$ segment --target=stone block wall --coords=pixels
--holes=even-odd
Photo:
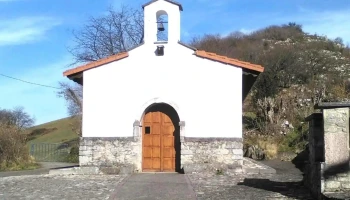
[[[305,170],[304,182],[309,188],[315,198],[320,199],[323,193],[328,192],[343,191],[350,190],[349,153],[349,108],[324,108],[321,113],[315,113],[311,115],[306,119],[309,123],[309,160]]]
[[[309,122],[309,138],[308,136],[309,141],[308,146],[309,144],[309,162],[310,164],[314,164],[316,162],[324,162],[324,139],[323,120],[322,113],[314,113],[307,119]]]
[[[142,142],[140,137],[114,137],[110,138],[88,137],[80,137],[79,160],[81,167],[97,167],[102,171],[108,173],[133,173],[142,171]],[[183,168],[185,173],[199,172],[204,171],[214,171],[217,169],[223,170],[234,169],[243,165],[243,142],[241,138],[183,138],[181,142],[181,168]]]
[[[337,173],[334,175],[327,176],[327,175],[323,177],[322,183],[323,187],[323,191],[321,192],[326,192],[345,191],[349,191],[350,189],[350,172],[345,172],[343,173]]]
[[[132,173],[136,172],[141,171],[141,163],[142,159],[141,154],[141,146],[142,148],[141,140],[133,137],[116,137],[110,138],[106,137],[102,138],[94,137],[81,137],[80,140],[79,156],[79,160],[80,166],[85,167],[99,167],[101,171],[106,170],[111,170],[115,173]]]
[[[349,108],[337,108],[333,109],[323,109],[324,133],[324,157],[325,161],[322,170],[324,186],[324,192],[331,192],[341,190],[349,190],[350,177],[348,172],[349,170]]]
[[[322,186],[323,182],[321,180],[323,179],[322,176],[321,170],[322,166],[321,167],[322,163],[318,162],[313,162],[315,163],[308,163],[305,168],[304,177],[304,183],[306,187],[308,187],[311,193],[315,198],[316,199],[321,199],[321,197],[322,193],[321,193],[323,185]]]
[[[337,108],[333,109],[323,109],[324,133],[324,151],[325,161],[327,168],[326,170],[333,167],[340,168],[342,167],[339,165],[344,165],[345,170],[349,170],[349,108]]]
[[[242,138],[185,138],[181,141],[181,165],[183,168],[185,173],[197,172],[210,170],[211,171],[218,169],[225,170],[243,166],[243,142]]]

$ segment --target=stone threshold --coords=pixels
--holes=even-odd
[[[276,170],[270,167],[252,159],[244,157],[243,160],[243,166],[234,169],[228,170],[232,173],[243,174],[275,174]],[[95,167],[92,166],[88,167],[76,167],[57,169],[53,169],[49,171],[49,174],[56,175],[97,175],[116,174],[125,174],[123,173],[118,173],[110,171],[102,170],[98,167]],[[137,173],[154,174],[179,173],[177,172],[139,172]]]
[[[182,173],[176,172],[138,172],[138,174],[180,174]]]
[[[98,167],[73,167],[71,168],[53,169],[52,168],[49,172],[50,175],[101,175],[105,173],[102,173]]]

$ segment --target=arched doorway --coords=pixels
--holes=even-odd
[[[149,171],[156,172],[171,172],[180,171],[180,159],[181,155],[180,151],[181,147],[180,142],[180,136],[179,117],[177,113],[174,108],[167,104],[161,103],[156,103],[148,107],[145,111],[142,122],[142,170],[145,172]]]

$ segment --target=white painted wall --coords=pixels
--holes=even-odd
[[[94,69],[89,70],[84,72],[83,137],[110,137],[133,136],[133,122],[140,119],[147,103],[156,97],[176,105],[181,121],[186,121],[186,137],[242,137],[242,69],[194,56],[193,51],[178,44],[165,44],[165,56],[159,57],[153,55],[157,45],[151,44],[146,44],[129,52],[129,57]]]
[[[179,37],[180,31],[179,26],[175,33],[169,33],[169,43],[165,45],[165,56],[155,56],[156,45],[156,37],[150,36],[151,32],[146,31],[145,44],[129,52],[129,57],[84,72],[83,137],[118,137],[133,136],[133,122],[137,120],[141,121],[144,110],[153,102],[162,102],[170,104],[177,110],[181,121],[186,121],[185,137],[242,137],[242,69],[198,57],[193,55],[194,51],[175,42],[175,38]],[[173,13],[180,12],[178,6],[161,1],[145,7],[145,28],[152,25],[147,25],[147,18],[150,13],[159,11],[156,5],[161,6],[169,15],[169,24]],[[175,19],[176,25],[180,20]]]

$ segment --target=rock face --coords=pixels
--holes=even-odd
[[[251,159],[257,160],[261,160],[265,159],[266,156],[264,151],[262,150],[264,149],[259,148],[258,145],[250,145],[252,146],[248,146],[244,151],[244,157],[253,158]]]

